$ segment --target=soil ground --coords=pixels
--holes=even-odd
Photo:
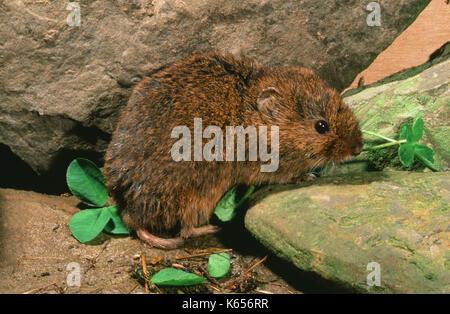
[[[340,292],[338,288],[312,274],[299,271],[294,267],[270,253],[248,234],[243,225],[243,212],[217,234],[188,240],[184,248],[169,251],[151,248],[133,236],[113,236],[102,234],[88,244],[81,244],[71,235],[68,225],[71,215],[80,210],[78,200],[72,196],[52,196],[33,192],[8,189],[0,189],[0,277],[0,293],[144,293],[142,271],[141,254],[145,254],[148,270],[152,273],[177,263],[186,270],[206,276],[207,271],[207,256],[182,259],[175,258],[193,254],[231,248],[231,272],[219,280],[209,279],[202,285],[188,288],[160,289],[151,286],[150,293],[281,293],[324,292]],[[80,286],[68,286],[67,281],[75,271],[69,266],[73,262],[80,264]],[[267,255],[267,259],[247,275],[245,271]]]

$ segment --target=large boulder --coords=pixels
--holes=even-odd
[[[450,182],[448,172],[428,173],[394,172],[369,172],[338,177],[326,177],[297,186],[274,186],[264,188],[253,196],[253,204],[246,214],[245,220],[246,226],[255,237],[279,256],[291,262],[302,270],[314,272],[323,277],[355,291],[374,293],[450,293]],[[376,281],[376,271],[379,275],[380,283]]]
[[[194,53],[214,49],[245,55],[263,63],[274,66],[290,66],[303,65],[313,69],[333,86],[341,90],[407,27],[430,0],[381,1],[381,26],[368,26],[366,4],[356,1],[343,2],[338,0],[327,1],[326,5],[311,0],[289,1],[280,0],[266,1],[195,0],[191,1],[168,0],[98,1],[81,2],[81,26],[68,26],[66,19],[70,12],[66,10],[67,2],[5,0],[0,5],[0,88],[0,144],[5,145],[37,173],[46,173],[58,162],[67,163],[72,157],[95,151],[97,159],[101,159],[116,123],[119,110],[126,102],[132,87],[144,76],[154,70]]]

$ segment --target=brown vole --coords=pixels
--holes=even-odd
[[[128,228],[136,231],[139,238],[153,246],[164,248],[173,248],[181,244],[184,238],[214,232],[215,228],[207,224],[217,203],[227,190],[237,184],[291,183],[313,166],[343,161],[359,154],[363,145],[362,136],[355,117],[336,91],[306,68],[276,69],[257,64],[245,58],[213,52],[191,56],[143,79],[134,89],[127,105],[122,113],[105,157],[104,171],[108,187],[117,202],[124,222]],[[203,127],[218,126],[225,132],[226,126],[279,126],[279,168],[273,172],[261,172],[262,161],[174,161],[171,154],[172,145],[179,140],[170,135],[176,126],[186,126],[193,132],[195,118],[201,118]],[[151,234],[181,228],[180,236],[175,238],[162,238]],[[268,144],[271,138],[268,134]]]

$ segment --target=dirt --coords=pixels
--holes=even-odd
[[[199,286],[183,288],[162,288],[150,287],[150,293],[282,293],[321,292],[334,291],[332,285],[308,273],[303,273],[271,254],[254,240],[243,228],[243,217],[236,217],[239,221],[225,228],[220,234],[189,240],[184,248],[168,251],[151,248],[132,236],[111,236],[103,233],[88,244],[81,244],[72,236],[68,227],[68,223],[72,214],[80,210],[78,200],[72,196],[53,196],[32,192],[9,189],[0,189],[0,280],[0,293],[105,293],[145,293],[142,280],[142,269],[141,254],[145,255],[148,271],[152,273],[172,265],[205,276],[208,256],[175,259],[176,257],[231,248],[231,269],[228,275],[218,280],[210,279]],[[72,286],[77,269],[71,268],[74,262],[79,264],[80,286]],[[247,270],[267,255],[267,259],[248,274]],[[287,282],[281,278],[289,278]]]

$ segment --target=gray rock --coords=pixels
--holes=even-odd
[[[448,199],[450,194],[448,172],[427,173],[396,172],[368,172],[359,174],[322,178],[297,186],[292,185],[267,187],[252,195],[252,205],[245,217],[246,227],[257,239],[279,256],[291,262],[302,270],[314,272],[325,278],[357,291],[372,293],[450,293],[450,235],[449,230],[450,220]],[[368,265],[371,261],[379,264],[381,279],[380,286],[368,284],[367,276],[375,269],[368,270]]]
[[[343,2],[338,0],[329,1],[325,4],[310,0],[293,1],[275,0],[271,1],[201,0],[107,1],[81,2],[81,26],[68,26],[66,20],[69,13],[64,2],[6,0],[0,4],[0,136],[0,142],[6,145],[38,173],[46,173],[63,152],[82,151],[104,153],[117,119],[119,110],[126,102],[132,88],[143,76],[160,67],[174,62],[193,53],[214,49],[244,55],[271,66],[306,66],[313,69],[333,86],[341,90],[407,27],[430,0],[381,1],[381,27],[368,27],[366,5],[356,1]]]

